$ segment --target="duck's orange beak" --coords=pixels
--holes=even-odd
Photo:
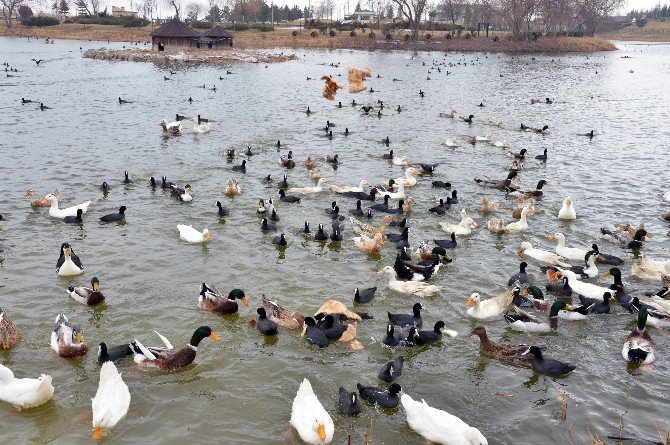
[[[466,302],[466,306],[469,307],[473,306],[474,302],[475,301],[471,298]]]
[[[247,297],[243,297],[240,299],[245,306],[249,306],[247,305],[249,304],[247,299],[245,298]]]
[[[321,440],[324,441],[326,440],[326,435],[325,428],[324,424],[319,424],[318,429],[317,427],[317,432]]]
[[[209,335],[209,338],[213,339],[215,341],[221,341],[221,338],[213,332]]]
[[[97,426],[94,431],[92,435],[92,439],[95,440],[100,440],[102,437],[103,426]]]
[[[517,254],[522,254],[524,253],[524,249],[520,247],[519,247],[517,251],[519,253]]]

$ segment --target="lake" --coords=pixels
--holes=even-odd
[[[1,38],[2,59],[20,71],[0,82],[0,150],[2,154],[0,211],[5,217],[0,235],[0,304],[23,333],[18,347],[0,353],[0,360],[20,378],[51,374],[56,391],[52,402],[21,413],[6,405],[0,406],[3,443],[80,443],[91,436],[91,404],[100,376],[94,353],[100,340],[112,346],[137,339],[146,345],[159,345],[156,329],[181,348],[199,325],[210,325],[223,341],[202,341],[194,365],[172,374],[137,367],[130,359],[118,365],[132,394],[130,413],[110,432],[111,444],[232,443],[237,444],[284,443],[294,395],[305,376],[336,423],[335,444],[362,443],[372,421],[372,444],[424,444],[424,440],[408,427],[403,410],[385,411],[367,405],[356,419],[344,417],[337,410],[338,386],[377,385],[379,368],[394,356],[405,355],[405,369],[398,381],[409,395],[453,414],[481,430],[491,444],[570,443],[590,443],[589,432],[604,440],[624,423],[626,431],[658,440],[657,428],[668,432],[670,353],[667,332],[650,327],[658,358],[649,372],[629,367],[620,355],[623,339],[635,325],[635,318],[621,307],[581,322],[560,321],[558,333],[536,336],[512,332],[502,318],[484,323],[492,340],[545,343],[546,356],[575,364],[578,368],[566,378],[555,379],[480,356],[477,339],[465,336],[476,324],[465,315],[465,302],[473,291],[487,299],[504,291],[509,277],[518,270],[520,240],[553,251],[548,235],[561,230],[572,247],[599,243],[601,251],[623,257],[624,282],[631,286],[659,286],[630,276],[633,253],[601,239],[599,229],[619,222],[644,223],[653,236],[642,249],[653,258],[668,258],[668,225],[659,217],[670,209],[660,198],[668,188],[670,96],[670,46],[617,42],[620,51],[594,54],[534,55],[334,51],[296,51],[299,60],[284,63],[182,68],[174,74],[150,64],[82,59],[80,49],[123,46],[117,43],[58,41],[51,46],[35,40]],[[374,273],[395,260],[396,248],[386,242],[380,256],[368,256],[354,246],[348,220],[343,243],[319,243],[297,234],[305,220],[331,226],[324,210],[335,198],[345,215],[356,201],[321,192],[294,204],[279,203],[276,184],[285,172],[292,187],[314,185],[302,164],[309,154],[320,161],[322,176],[339,185],[357,185],[362,178],[376,184],[401,176],[404,169],[380,158],[390,149],[415,161],[439,163],[432,179],[450,180],[462,201],[442,218],[426,211],[449,192],[431,187],[431,176],[421,177],[410,193],[418,202],[409,220],[412,251],[421,241],[448,237],[438,226],[439,220],[457,222],[462,207],[480,224],[470,238],[460,238],[451,263],[433,280],[446,288],[438,297],[423,299],[425,330],[441,319],[460,335],[433,347],[389,350],[380,346],[386,327],[386,311],[409,313],[417,299],[388,290],[386,278]],[[354,287],[380,287],[372,303],[355,308],[375,316],[357,327],[364,349],[355,351],[338,342],[321,351],[296,332],[281,329],[276,339],[265,339],[249,323],[264,294],[290,308],[312,315],[326,299],[337,299],[352,307]],[[512,159],[502,150],[484,142],[471,147],[464,138],[489,134],[508,142],[510,151],[529,150],[522,174],[523,188],[532,189],[541,178],[549,182],[525,233],[496,236],[488,231],[480,206],[483,195],[502,205],[496,216],[510,222],[515,199],[475,184],[474,177],[504,178]],[[49,349],[49,334],[60,311],[82,327],[91,351],[81,360],[63,360]],[[235,316],[220,316],[197,309],[197,298],[200,282],[214,283],[221,291],[243,288],[252,302]],[[93,200],[82,227],[49,218],[47,208],[32,209],[23,194],[32,187],[42,196],[59,187],[63,207]],[[374,74],[366,83],[376,91],[351,95],[343,88],[332,103],[321,96],[321,76],[328,73],[346,85],[346,66],[370,67]],[[281,252],[259,228],[258,199],[273,197],[289,247]],[[185,120],[181,137],[163,138],[157,122],[178,114],[211,118],[211,133],[196,135]],[[86,284],[95,274],[107,299],[102,307],[85,307],[70,299],[66,286]],[[84,275],[70,279],[58,278],[54,268],[62,242],[70,242],[85,266]],[[147,185],[151,176],[194,187],[193,203],[182,203]],[[209,228],[214,236],[207,245],[189,245],[178,238],[177,223]],[[571,223],[556,219],[564,197],[571,195],[579,218]],[[98,218],[123,206],[128,207],[125,225],[103,224]],[[232,200],[223,195],[227,178],[236,178],[244,193]],[[472,125],[437,116],[453,109],[476,118]],[[361,114],[358,104],[384,102],[383,116]],[[249,144],[253,151],[245,175],[232,171]],[[292,149],[298,166],[288,172],[277,161]],[[546,281],[536,261],[529,260],[529,271],[542,288]],[[556,393],[569,394],[567,421],[560,421],[562,405]],[[546,135],[518,131],[520,124],[551,129]],[[215,201],[230,207],[230,217],[219,221]],[[53,108],[42,112],[36,104],[21,105],[21,97],[40,101]],[[335,170],[322,158],[338,153],[342,162]],[[324,136],[326,121],[335,122],[332,140]],[[533,158],[546,148],[550,155],[546,165]],[[551,105],[528,103],[532,97],[554,99]],[[448,149],[445,140],[457,136],[462,146]],[[105,180],[112,188],[105,198],[98,187]],[[500,129],[485,124],[489,118],[504,121]],[[127,169],[135,184],[121,184]],[[593,282],[608,286],[612,279],[599,277]],[[238,153],[231,163],[225,155],[232,148]],[[576,136],[594,129],[596,138]],[[261,180],[269,173],[275,178],[270,185]],[[48,60],[37,67],[31,58]],[[118,96],[134,103],[119,105]],[[388,135],[390,148],[380,143]]]

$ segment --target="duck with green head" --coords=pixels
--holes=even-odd
[[[633,363],[642,364],[651,364],[655,359],[655,347],[654,343],[646,329],[646,325],[648,314],[647,309],[643,307],[639,310],[637,324],[636,328],[625,338],[622,350],[622,355],[625,360]]]
[[[568,310],[572,310],[572,308],[562,301],[555,301],[551,306],[547,320],[542,320],[516,307],[516,314],[506,313],[504,316],[505,320],[509,323],[511,328],[518,331],[540,333],[546,333],[557,330],[558,326],[558,319],[559,311],[566,309]]]
[[[131,345],[134,355],[135,353],[134,361],[140,365],[145,366],[152,366],[168,372],[174,371],[184,367],[192,363],[196,356],[197,349],[201,341],[205,338],[210,338],[217,342],[221,340],[212,330],[209,326],[201,326],[194,331],[191,339],[187,345],[182,348],[175,351],[169,341],[162,335],[154,331],[161,339],[165,346],[164,348],[156,347],[146,347],[136,340]]]
[[[227,297],[223,296],[214,286],[206,283],[201,283],[200,292],[198,299],[198,307],[204,310],[221,314],[232,314],[238,312],[238,302],[235,300],[240,300],[246,307],[248,304],[244,291],[236,288],[230,291]]]

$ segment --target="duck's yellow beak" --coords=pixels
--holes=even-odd
[[[321,440],[324,441],[326,440],[326,435],[325,428],[324,424],[319,424],[318,429],[317,427],[317,432]]]
[[[221,338],[213,332],[209,335],[209,338],[213,339],[215,341],[221,341]]]
[[[244,297],[240,298],[240,299],[245,306],[248,306],[249,304],[247,299],[245,298],[247,297]]]
[[[96,292],[100,291],[99,290],[99,283],[95,282],[93,284],[93,290]]]
[[[301,333],[301,337],[305,335],[307,327],[307,325],[303,323],[303,328]]]
[[[605,271],[602,275],[602,277],[607,277],[611,276],[611,272],[608,270],[609,271]]]
[[[71,248],[66,248],[65,251],[65,255],[67,256],[71,256]]]
[[[526,296],[530,295],[529,291],[527,290],[525,291],[524,291],[523,295]]]
[[[566,203],[567,205],[571,205],[572,203],[571,199],[570,198],[566,198]]]
[[[92,435],[92,439],[95,440],[100,440],[102,437],[103,426],[98,426],[97,427],[96,426]]]
[[[473,306],[474,302],[475,301],[471,298],[466,302],[466,306],[469,307]]]
[[[75,335],[75,340],[80,343],[83,342],[84,338],[83,333],[81,332],[77,332]]]
[[[210,232],[206,232],[205,234],[204,232],[204,237],[207,239],[211,239],[211,234]]]
[[[565,310],[572,311],[574,310],[574,307],[571,305],[566,305]]]

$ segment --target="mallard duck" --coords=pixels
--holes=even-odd
[[[516,160],[516,158],[508,168],[509,171],[514,171],[519,172],[523,170],[523,164],[520,160]]]
[[[596,262],[602,264],[614,265],[614,266],[623,264],[624,260],[620,258],[613,255],[607,254],[601,252],[596,244],[592,244],[591,249],[597,252],[599,254],[596,258]]]
[[[303,328],[304,318],[300,312],[288,310],[278,303],[268,299],[264,294],[262,297],[262,305],[266,310],[267,315],[269,319],[275,322],[280,326],[290,329],[299,329]]]
[[[308,187],[292,188],[288,189],[288,193],[305,194],[309,194],[323,192],[325,183],[330,185],[331,181],[325,178],[320,178],[316,186],[312,187]]]
[[[91,288],[83,286],[70,286],[67,290],[69,295],[77,302],[91,306],[104,302],[105,298],[103,294],[99,290],[99,281],[97,277],[93,277],[91,280]]]
[[[386,225],[387,227],[388,223],[395,220],[395,217],[392,215],[385,215],[382,219],[379,226],[377,227],[365,223],[353,217],[350,217],[353,229],[356,234],[365,234],[367,237],[372,238],[378,234],[385,235]]]
[[[68,243],[62,243],[60,250],[60,255],[56,267],[58,276],[72,276],[81,275],[84,270],[83,266],[78,256],[76,256]]]
[[[379,252],[381,249],[384,241],[382,233],[376,233],[373,237],[369,237],[363,233],[356,237],[353,238],[355,245],[362,250],[366,252]]]
[[[68,216],[77,216],[77,210],[81,208],[82,213],[86,214],[91,202],[90,200],[83,203],[79,205],[70,207],[63,209],[59,209],[59,205],[58,198],[53,194],[48,194],[45,198],[50,204],[49,215],[54,218],[62,219]]]
[[[401,402],[406,414],[407,422],[412,429],[428,441],[439,444],[446,445],[488,445],[488,441],[477,428],[471,427],[459,418],[447,412],[431,407],[423,400],[421,402],[415,401],[408,395],[403,393],[401,396]]]
[[[566,197],[560,210],[558,214],[558,218],[562,220],[576,220],[576,214],[571,197]]]
[[[505,225],[502,219],[497,218],[493,218],[489,220],[487,224],[487,228],[492,232],[498,234],[513,233],[517,233],[525,231],[528,229],[527,216],[530,207],[526,205],[521,212],[520,220],[509,224]]]
[[[481,207],[482,205],[482,212],[488,213],[490,212],[494,212],[498,210],[499,210],[499,204],[492,202],[490,202],[488,198],[486,196],[482,198]]]
[[[102,364],[100,371],[99,385],[95,396],[92,400],[92,408],[93,416],[92,423],[94,430],[92,437],[93,440],[101,440],[104,430],[108,430],[114,427],[127,413],[129,408],[131,397],[128,388],[113,362],[109,361]]]
[[[289,152],[286,156],[281,156],[280,159],[280,165],[286,168],[287,168],[291,169],[295,167],[295,162],[292,158],[293,153],[294,152],[290,151]]]
[[[604,228],[599,229],[604,236],[605,237],[617,241],[621,247],[633,249],[637,249],[641,248],[645,239],[649,234],[645,229],[638,229],[632,238],[626,231],[620,233],[614,232]]]
[[[227,181],[227,186],[224,192],[224,196],[232,197],[240,195],[242,191],[236,180],[233,178],[228,178]]]
[[[541,262],[558,266],[563,267],[569,267],[571,266],[567,263],[563,261],[566,259],[561,256],[551,252],[545,250],[533,248],[530,242],[525,241],[520,244],[518,251],[519,254],[524,254]]]
[[[440,222],[439,224],[443,231],[450,233],[454,233],[460,235],[467,236],[471,234],[473,229],[478,227],[477,223],[471,218],[467,216],[467,213],[465,209],[461,209],[461,221],[457,224],[446,222]]]
[[[396,379],[401,376],[404,363],[404,356],[398,356],[398,357],[386,363],[380,370],[378,374],[378,378],[383,381],[390,383]]]
[[[79,326],[72,326],[66,316],[62,313],[56,318],[54,328],[51,334],[51,339],[50,344],[52,349],[60,356],[66,358],[71,358],[86,355],[88,348],[87,344],[84,342],[83,331]]]
[[[35,407],[43,404],[52,399],[54,393],[54,389],[51,376],[43,374],[37,379],[27,378],[22,378],[18,379],[14,377],[14,373],[8,368],[0,363],[0,401],[8,403],[19,409],[26,409]]]
[[[200,232],[189,225],[178,224],[177,227],[179,234],[179,238],[189,243],[203,243],[211,239],[211,235],[210,231],[206,228],[201,232]]]
[[[366,387],[357,382],[357,388],[361,398],[366,402],[373,405],[377,405],[386,408],[396,408],[400,401],[400,396],[402,389],[398,383],[392,383],[388,390],[377,387]]]
[[[330,188],[333,191],[337,193],[356,192],[363,192],[366,187],[371,187],[372,185],[365,179],[360,182],[359,186],[341,186],[331,185]]]
[[[394,290],[405,294],[409,294],[421,297],[429,297],[437,295],[441,291],[443,290],[443,286],[439,286],[425,283],[426,282],[414,281],[398,281],[396,278],[396,272],[392,267],[388,266],[377,272],[377,274],[386,274],[389,278],[388,287]]]
[[[361,412],[361,408],[358,399],[358,394],[354,392],[349,393],[344,387],[339,387],[339,404],[340,410],[343,414],[351,416],[357,415]]]
[[[248,302],[245,294],[243,290],[237,288],[230,291],[227,297],[223,296],[214,286],[203,282],[200,287],[200,292],[198,298],[198,307],[201,309],[222,314],[232,314],[238,312],[238,304],[236,300],[240,300],[246,306],[248,306]]]
[[[291,415],[290,423],[298,433],[303,442],[312,445],[320,445],[329,443],[332,441],[334,433],[334,424],[332,419],[317,398],[313,391],[310,381],[306,377],[302,382],[293,401]]]
[[[403,184],[407,187],[414,187],[417,182],[416,175],[420,175],[420,171],[414,167],[410,167],[405,170],[405,176],[402,178],[397,178],[393,180],[399,184]]]
[[[557,377],[567,374],[576,369],[576,366],[552,359],[544,358],[541,349],[536,346],[532,346],[524,353],[532,355],[532,368],[538,373],[544,374]]]
[[[0,349],[8,349],[14,346],[20,339],[20,331],[16,327],[13,322],[9,319],[4,309],[0,308]]]
[[[484,326],[477,326],[466,336],[469,337],[476,335],[480,338],[480,352],[485,355],[491,358],[497,359],[502,361],[511,362],[519,364],[524,364],[532,361],[532,357],[522,354],[528,349],[528,345],[520,344],[497,343],[490,340]]]
[[[638,313],[637,327],[625,338],[622,350],[622,356],[627,361],[640,364],[651,364],[655,359],[655,347],[654,343],[646,329],[648,313],[647,308],[641,308]]]
[[[509,308],[513,301],[514,295],[513,291],[506,291],[495,297],[482,301],[479,293],[473,293],[470,298],[466,301],[466,305],[469,309],[467,311],[467,315],[476,319],[487,319],[500,316]]]
[[[544,180],[540,180],[537,184],[535,190],[517,190],[511,193],[511,195],[516,196],[530,196],[540,198],[543,196],[543,191],[542,189],[544,185],[548,185],[548,182]]]
[[[209,326],[201,326],[195,330],[191,339],[187,345],[180,349],[175,351],[171,343],[162,335],[154,331],[163,341],[165,348],[153,347],[147,348],[135,339],[133,343],[134,361],[142,366],[156,367],[167,372],[171,372],[184,367],[192,363],[196,357],[197,347],[204,338],[210,338],[217,342],[221,340],[212,330]]]
[[[543,333],[554,331],[558,329],[558,317],[559,311],[566,309],[567,305],[561,301],[555,301],[551,306],[548,318],[544,321],[516,307],[516,314],[508,313],[504,315],[505,320],[509,323],[511,328],[515,330],[524,332]]]
[[[163,119],[157,124],[162,127],[164,136],[177,136],[181,135],[181,122],[175,121],[177,122],[170,122],[169,124],[167,120]]]
[[[604,293],[609,291],[609,288],[604,287],[584,282],[579,280],[574,272],[567,270],[561,270],[560,274],[566,277],[572,291],[579,295],[582,295],[588,298],[601,299]]]

